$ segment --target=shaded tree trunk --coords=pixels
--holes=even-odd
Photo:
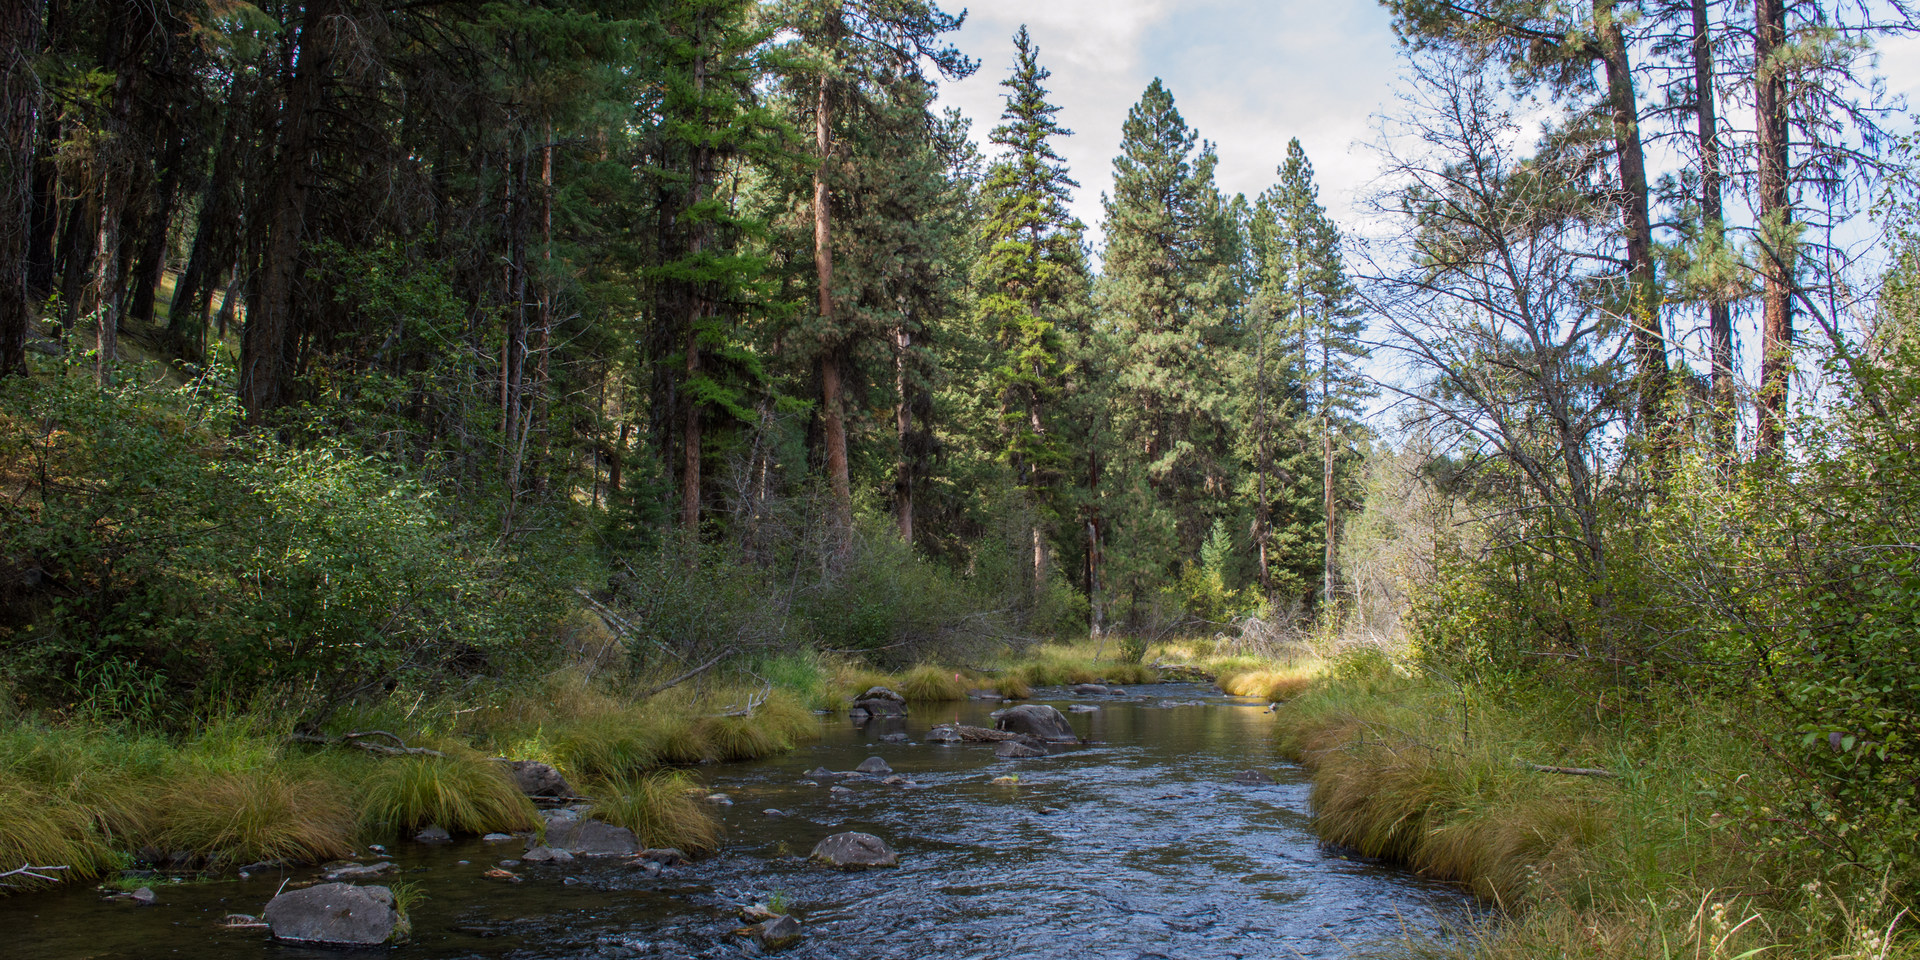
[[[815,134],[818,162],[814,183],[814,249],[818,296],[818,308],[830,342],[825,344],[819,359],[822,393],[822,417],[825,467],[828,475],[832,505],[832,522],[838,548],[843,552],[851,547],[852,507],[841,366],[842,352],[838,334],[834,332],[834,308],[831,290],[833,268],[828,171],[831,154],[829,80],[825,73],[819,77],[816,98]]]
[[[1665,408],[1669,377],[1654,258],[1655,253],[1642,134],[1628,48],[1613,0],[1594,0],[1593,14],[1607,85],[1607,108],[1612,120],[1622,199],[1628,265],[1629,303],[1638,385],[1637,419],[1651,441],[1656,464],[1665,460],[1671,440]]]
[[[38,131],[39,83],[31,64],[38,52],[43,0],[13,0],[0,15],[0,377],[27,374],[25,351],[30,312],[28,273],[29,243],[35,208],[34,198],[36,137]]]
[[[263,201],[265,235],[243,336],[238,389],[249,423],[259,424],[268,412],[286,403],[296,338],[293,322],[294,295],[307,210],[332,50],[329,19],[339,11],[339,0],[315,0],[306,9],[298,39],[298,60],[292,65],[273,174]]]
[[[1722,187],[1724,169],[1718,130],[1716,91],[1707,0],[1692,0],[1692,54],[1696,95],[1696,113],[1701,162],[1701,210],[1703,234],[1709,247],[1717,252],[1724,246],[1724,217]],[[1730,306],[1717,290],[1709,294],[1709,356],[1711,371],[1710,401],[1716,454],[1723,465],[1730,465],[1735,455],[1736,433],[1736,405],[1733,345]]]

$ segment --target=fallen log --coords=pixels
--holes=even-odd
[[[1522,762],[1522,766],[1534,772],[1602,778],[1618,778],[1618,774],[1607,769],[1551,766]]]
[[[942,724],[934,728],[951,730],[964,742],[1001,742],[1010,741],[1019,742],[1032,746],[1044,746],[1045,742],[1031,735],[1008,731],[958,724]]]

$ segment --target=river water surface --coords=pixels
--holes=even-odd
[[[857,727],[844,717],[824,718],[821,738],[775,760],[701,767],[696,774],[733,803],[718,807],[728,830],[721,855],[651,877],[617,859],[520,864],[521,884],[484,879],[481,872],[520,853],[525,843],[391,844],[391,854],[424,899],[413,908],[413,940],[388,951],[393,958],[510,958],[745,957],[758,949],[731,936],[734,906],[780,896],[806,928],[802,942],[781,956],[805,960],[1049,958],[1329,958],[1378,951],[1410,932],[1433,932],[1463,918],[1472,906],[1457,889],[1342,855],[1317,843],[1308,824],[1306,775],[1275,758],[1265,706],[1184,684],[1133,687],[1127,699],[1039,691],[1035,703],[1098,705],[1098,712],[1068,715],[1088,743],[1037,759],[997,760],[989,744],[934,744],[921,739],[933,723],[955,721],[986,726],[997,701],[915,706],[911,717]],[[310,879],[317,871],[300,869],[244,879],[157,885],[158,904],[142,908],[82,887],[0,900],[0,957],[16,960],[171,957],[309,960],[344,954],[272,944],[262,931],[222,929],[228,913],[258,914],[283,881]],[[816,840],[844,829],[874,833],[900,853],[898,869],[842,874],[804,861]],[[808,778],[810,768],[846,771],[877,755],[918,788],[861,780]],[[1247,769],[1271,776],[1271,786],[1234,782]]]

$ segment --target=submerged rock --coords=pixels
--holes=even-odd
[[[451,841],[452,837],[446,829],[436,824],[427,826],[417,833],[414,838],[417,842],[430,843],[446,843]]]
[[[909,737],[906,733],[896,732],[887,734],[879,738],[882,742],[895,743],[903,743],[909,741]]]
[[[351,946],[370,946],[385,943],[394,937],[401,919],[394,907],[391,890],[383,886],[359,886],[342,883],[328,883],[279,894],[265,907],[264,916],[276,940]]]
[[[325,872],[325,877],[329,880],[338,880],[361,879],[377,876],[392,868],[394,864],[390,862],[382,862],[371,864],[352,864],[329,869]]]
[[[810,853],[810,859],[836,868],[848,870],[898,866],[898,856],[879,837],[859,832],[842,832],[819,841]]]
[[[995,748],[995,756],[1005,758],[1028,758],[1048,756],[1048,752],[1043,748],[1028,745],[1019,741],[1010,740],[998,743]]]
[[[926,737],[927,741],[941,743],[952,743],[961,741],[962,737],[958,731],[950,725],[940,725],[931,729]]]
[[[1079,738],[1063,715],[1052,706],[1037,704],[1022,704],[995,713],[996,728],[1002,731],[1028,735],[1052,742],[1078,742]]]
[[[631,856],[641,849],[634,834],[628,829],[589,819],[555,819],[548,821],[545,846],[557,850],[564,850],[580,856]]]
[[[1276,783],[1275,779],[1264,772],[1253,770],[1245,770],[1234,775],[1233,782],[1246,785],[1272,785]]]
[[[650,862],[668,867],[685,865],[692,862],[688,856],[677,848],[649,848],[641,851],[637,856],[637,861]]]
[[[970,699],[983,700],[995,700],[1004,699],[998,691],[979,689],[967,690],[966,696]]]
[[[893,773],[892,769],[882,757],[873,756],[864,761],[856,767],[857,772],[869,774],[884,774]]]
[[[818,779],[830,778],[836,775],[832,772],[823,766],[818,766],[807,772],[806,776]]]
[[[1087,713],[1096,712],[1100,709],[1098,706],[1087,704],[1072,704],[1069,708],[1069,712],[1074,713]]]
[[[790,916],[780,916],[757,925],[755,938],[763,949],[770,951],[777,951],[787,947],[798,941],[802,932],[801,925]]]

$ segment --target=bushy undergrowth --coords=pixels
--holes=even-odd
[[[176,724],[231,692],[270,690],[297,708],[319,712],[384,685],[506,666],[525,657],[528,626],[558,621],[566,578],[577,571],[560,550],[526,541],[504,550],[492,533],[467,526],[432,492],[393,466],[329,442],[295,446],[237,429],[237,411],[213,377],[175,390],[127,377],[109,388],[72,369],[0,382],[0,591],[0,667],[15,696],[34,707],[153,725]]]

